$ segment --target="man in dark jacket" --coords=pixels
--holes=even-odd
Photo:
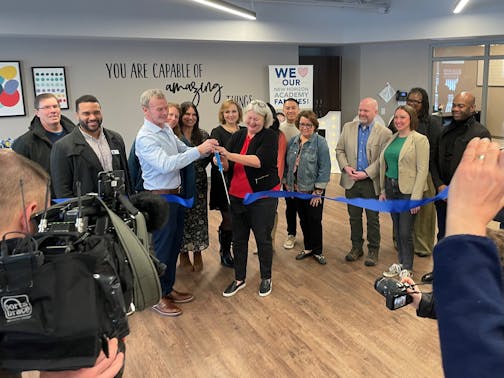
[[[55,142],[71,132],[76,127],[70,120],[61,114],[61,110],[57,99],[53,94],[45,93],[37,96],[34,101],[35,115],[31,122],[29,129],[26,133],[17,138],[11,147],[14,151],[39,164],[50,174],[50,156],[52,147]]]
[[[130,183],[124,142],[120,134],[102,127],[102,120],[101,105],[93,95],[84,95],[76,100],[76,113],[78,120],[78,127],[71,133],[54,144],[51,155],[51,176],[56,198],[77,197],[77,181],[81,186],[81,194],[92,192],[98,192],[98,173],[102,171],[124,170],[126,193],[130,193]]]
[[[474,116],[475,108],[475,96],[469,92],[461,92],[455,96],[452,106],[452,110],[453,120],[449,125],[443,128],[439,137],[437,149],[433,152],[433,157],[430,163],[431,172],[434,185],[438,193],[445,189],[449,184],[460,162],[466,147],[470,140],[475,137],[485,138],[492,138],[487,128],[477,122]],[[446,212],[446,201],[437,201],[436,206],[438,222],[438,241],[442,239],[445,234]]]

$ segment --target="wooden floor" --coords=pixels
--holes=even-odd
[[[345,204],[326,200],[324,212],[324,253],[328,261],[326,266],[321,266],[313,259],[295,261],[295,255],[302,248],[299,229],[296,249],[286,250],[281,247],[286,236],[283,198],[279,202],[279,219],[273,264],[273,290],[270,296],[263,298],[258,295],[259,276],[257,256],[251,254],[256,248],[251,242],[248,267],[247,287],[231,298],[223,298],[222,291],[234,278],[233,270],[223,267],[219,263],[217,232],[220,216],[215,210],[210,212],[210,247],[204,254],[205,269],[199,273],[177,272],[176,289],[192,291],[196,298],[193,302],[181,305],[184,311],[182,316],[175,318],[164,318],[149,310],[134,314],[130,319],[131,333],[127,340],[127,359],[124,377],[331,377],[443,377],[442,371],[436,321],[417,317],[411,306],[390,312],[386,307],[384,298],[374,290],[373,284],[382,271],[397,259],[392,245],[390,214],[380,214],[382,241],[379,264],[375,267],[365,267],[362,260],[352,263],[345,262],[344,257],[350,248],[348,217]],[[417,280],[432,267],[432,258],[415,258],[414,276]],[[332,197],[344,194],[339,185],[339,175],[333,175],[326,195]]]

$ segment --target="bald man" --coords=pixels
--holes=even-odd
[[[345,197],[350,198],[368,198],[377,199],[379,194],[379,160],[380,154],[392,134],[390,130],[374,120],[378,113],[378,102],[372,98],[365,98],[359,103],[358,120],[345,123],[336,148],[336,157],[341,170],[340,184],[345,190]],[[362,208],[351,205],[347,205],[350,221],[352,247],[345,259],[350,262],[358,260],[363,254],[363,240]],[[368,255],[364,262],[366,266],[375,266],[378,260],[380,241],[379,212],[366,209],[368,250]]]
[[[455,96],[452,105],[452,112],[453,120],[449,125],[443,128],[439,137],[437,148],[433,152],[433,157],[430,163],[431,172],[434,185],[438,193],[445,189],[449,184],[460,162],[467,145],[471,139],[475,137],[486,138],[492,138],[488,129],[475,120],[474,114],[476,109],[475,100],[475,96],[469,92],[463,91]],[[446,201],[436,201],[436,208],[438,223],[438,241],[442,239],[445,234],[446,212],[447,206]]]

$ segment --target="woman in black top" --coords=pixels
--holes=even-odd
[[[225,148],[220,146],[216,148],[219,152],[224,169],[228,170],[229,182],[229,192],[231,203],[235,278],[222,294],[226,297],[230,297],[245,286],[249,236],[252,229],[256,241],[259,260],[261,279],[259,290],[259,296],[266,296],[271,293],[272,243],[271,235],[278,202],[277,198],[261,198],[250,204],[244,205],[243,200],[247,194],[263,191],[279,190],[280,184],[277,168],[278,146],[278,134],[269,128],[273,120],[272,113],[264,101],[254,100],[245,108],[245,121],[247,128],[234,133]]]
[[[232,268],[234,263],[231,251],[232,234],[231,223],[231,216],[222,177],[217,165],[214,162],[211,167],[211,177],[210,198],[209,202],[210,210],[218,210],[221,212],[222,220],[218,230],[220,247],[221,265]],[[216,139],[220,146],[226,146],[232,135],[240,129],[239,123],[242,121],[242,109],[233,99],[226,99],[221,106],[218,115],[220,125],[211,131],[211,138]],[[227,183],[227,174],[223,175]]]

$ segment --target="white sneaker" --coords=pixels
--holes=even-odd
[[[383,274],[384,277],[390,277],[388,278],[394,277],[399,275],[403,269],[401,264],[392,264],[387,271],[384,271]]]
[[[404,269],[400,271],[399,276],[402,279],[408,277],[413,277],[413,275],[411,271],[407,269]]]
[[[295,245],[296,239],[297,238],[293,235],[288,235],[288,236],[283,245],[284,248],[287,249],[293,249]]]
[[[127,311],[127,316],[132,316],[136,309],[135,306],[133,302],[131,302],[129,307]]]

